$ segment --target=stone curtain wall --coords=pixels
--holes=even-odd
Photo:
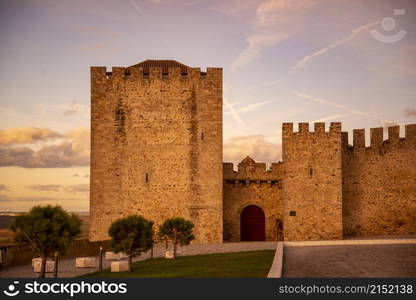
[[[283,221],[282,174],[283,169],[281,163],[273,163],[270,171],[266,171],[266,163],[255,163],[254,160],[246,158],[243,162],[238,165],[238,172],[233,171],[233,163],[224,163],[224,241],[240,241],[240,221],[241,213],[245,207],[253,204],[259,206],[265,214],[265,237],[267,241],[272,241],[277,239],[277,232],[276,219]]]
[[[214,243],[222,241],[222,114],[222,68],[208,68],[206,73],[201,73],[200,68],[187,68],[186,75],[181,67],[169,67],[167,73],[160,67],[153,67],[151,62],[146,73],[140,64],[129,67],[113,67],[111,73],[107,73],[105,67],[91,67],[91,163],[90,240],[94,241],[107,239],[108,226],[116,219],[132,214],[138,214],[155,221],[155,228],[166,218],[180,216],[191,220],[195,225],[196,242]]]
[[[309,132],[309,123],[299,123],[299,132],[293,132],[293,123],[283,123],[283,165],[284,169],[283,186],[283,196],[285,209],[284,214],[284,230],[285,240],[307,240],[342,239],[343,234],[342,215],[342,190],[341,149],[341,123],[331,123],[329,132],[325,132],[325,123],[314,123],[314,132]]]
[[[206,72],[171,61],[146,61],[130,67],[113,67],[111,72],[107,72],[105,67],[91,67],[91,152],[90,241],[106,240],[109,225],[119,218],[132,214],[138,214],[155,221],[155,229],[166,218],[180,216],[191,220],[195,225],[196,242],[211,243],[240,240],[240,218],[243,208],[253,204],[259,206],[265,214],[266,240],[277,240],[277,220],[283,220],[284,240],[340,239],[344,236],[399,234],[416,234],[416,125],[406,125],[406,138],[399,138],[399,126],[389,128],[389,139],[383,142],[383,128],[371,129],[371,147],[365,147],[364,130],[354,130],[354,146],[348,146],[348,133],[341,133],[341,123],[331,123],[329,131],[325,131],[325,123],[314,123],[314,131],[309,131],[309,123],[299,123],[299,132],[294,132],[292,123],[283,123],[283,163],[273,163],[270,171],[266,169],[266,163],[257,163],[247,156],[238,166],[238,172],[233,171],[233,164],[222,162],[222,68],[208,68]]]
[[[383,142],[383,128],[374,128],[370,129],[371,141],[371,147],[365,147],[365,140],[364,129],[354,130],[353,135],[353,146],[348,146],[348,133],[343,133],[343,204],[344,236],[368,236],[393,234],[397,235],[416,234],[416,125],[405,125],[405,138],[399,138],[399,126],[388,128],[388,139]]]

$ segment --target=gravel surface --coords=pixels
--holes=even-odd
[[[264,250],[272,250],[276,248],[277,242],[240,242],[236,243],[206,244],[193,244],[183,247],[179,247],[179,255],[192,255],[214,253],[225,253],[249,251]],[[75,268],[75,258],[70,259],[64,259],[59,261],[58,268],[58,277],[73,277],[84,274],[93,272],[98,270],[98,266],[95,268]],[[0,268],[0,278],[33,278],[38,276],[31,267],[31,265],[20,266],[7,268]],[[154,248],[154,257],[160,257],[164,256],[165,249],[163,244],[157,244]],[[136,261],[144,260],[150,258],[150,251],[132,259]],[[103,260],[103,268],[110,268],[111,261],[107,260]],[[53,277],[52,273],[47,273],[46,277]],[[98,255],[97,257],[97,263],[98,261]]]

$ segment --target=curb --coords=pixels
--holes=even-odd
[[[267,276],[267,278],[281,278],[282,276],[283,256],[284,243],[282,242],[278,242],[276,249],[276,250],[272,265]]]
[[[338,245],[371,245],[394,244],[416,244],[416,239],[376,239],[372,240],[337,240],[315,241],[294,241],[284,242],[284,246],[315,246]]]

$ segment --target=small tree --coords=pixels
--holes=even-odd
[[[41,270],[39,276],[41,278],[45,277],[46,261],[47,257],[55,252],[63,254],[73,241],[81,232],[81,220],[76,216],[68,213],[59,206],[54,206],[49,205],[45,206],[35,206],[27,213],[17,216],[11,224],[11,228],[15,234],[14,238],[17,243],[21,245],[29,245],[36,254],[41,257]]]
[[[125,252],[128,256],[128,269],[130,273],[132,270],[132,257],[135,255],[148,250],[153,246],[153,237],[154,233],[153,228],[153,221],[147,220],[141,216],[133,215],[118,220],[112,223],[109,229],[109,234],[112,238],[110,245],[115,252]]]
[[[166,242],[168,238],[173,244],[173,255],[176,260],[177,248],[178,243],[180,246],[187,245],[195,238],[192,232],[194,225],[193,223],[180,217],[172,218],[166,220],[159,228],[159,238],[165,238]]]

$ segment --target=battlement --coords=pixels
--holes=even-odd
[[[224,180],[232,182],[236,181],[251,182],[249,181],[262,182],[266,182],[275,183],[282,180],[283,176],[283,167],[282,162],[272,163],[269,170],[266,169],[266,163],[257,163],[251,158],[248,156],[238,164],[238,171],[234,171],[234,163],[223,163],[223,168]]]
[[[342,145],[344,150],[352,152],[363,151],[371,152],[375,150],[380,153],[398,147],[404,148],[408,147],[412,148],[416,147],[416,124],[405,125],[405,137],[403,138],[400,137],[400,126],[392,126],[387,129],[388,133],[388,137],[385,141],[383,135],[385,129],[381,127],[375,128],[370,128],[370,146],[366,148],[365,129],[353,129],[353,145],[349,145],[348,140],[348,132],[342,132]]]
[[[339,122],[331,122],[330,124],[329,131],[326,131],[325,124],[324,122],[319,122],[313,123],[314,127],[313,131],[310,130],[310,123],[309,123],[301,122],[303,123],[298,123],[298,132],[294,131],[294,128],[293,123],[283,123],[282,126],[282,130],[283,136],[303,135],[310,134],[334,133],[340,133],[341,131],[341,123]]]
[[[222,68],[216,68],[208,67],[206,72],[202,72],[200,68],[192,68],[188,67],[184,69],[180,67],[152,67],[145,68],[138,65],[135,65],[130,67],[112,67],[111,71],[107,71],[107,67],[91,67],[91,79],[96,80],[105,79],[109,80],[113,79],[120,80],[171,80],[200,80],[214,78],[222,75]]]

